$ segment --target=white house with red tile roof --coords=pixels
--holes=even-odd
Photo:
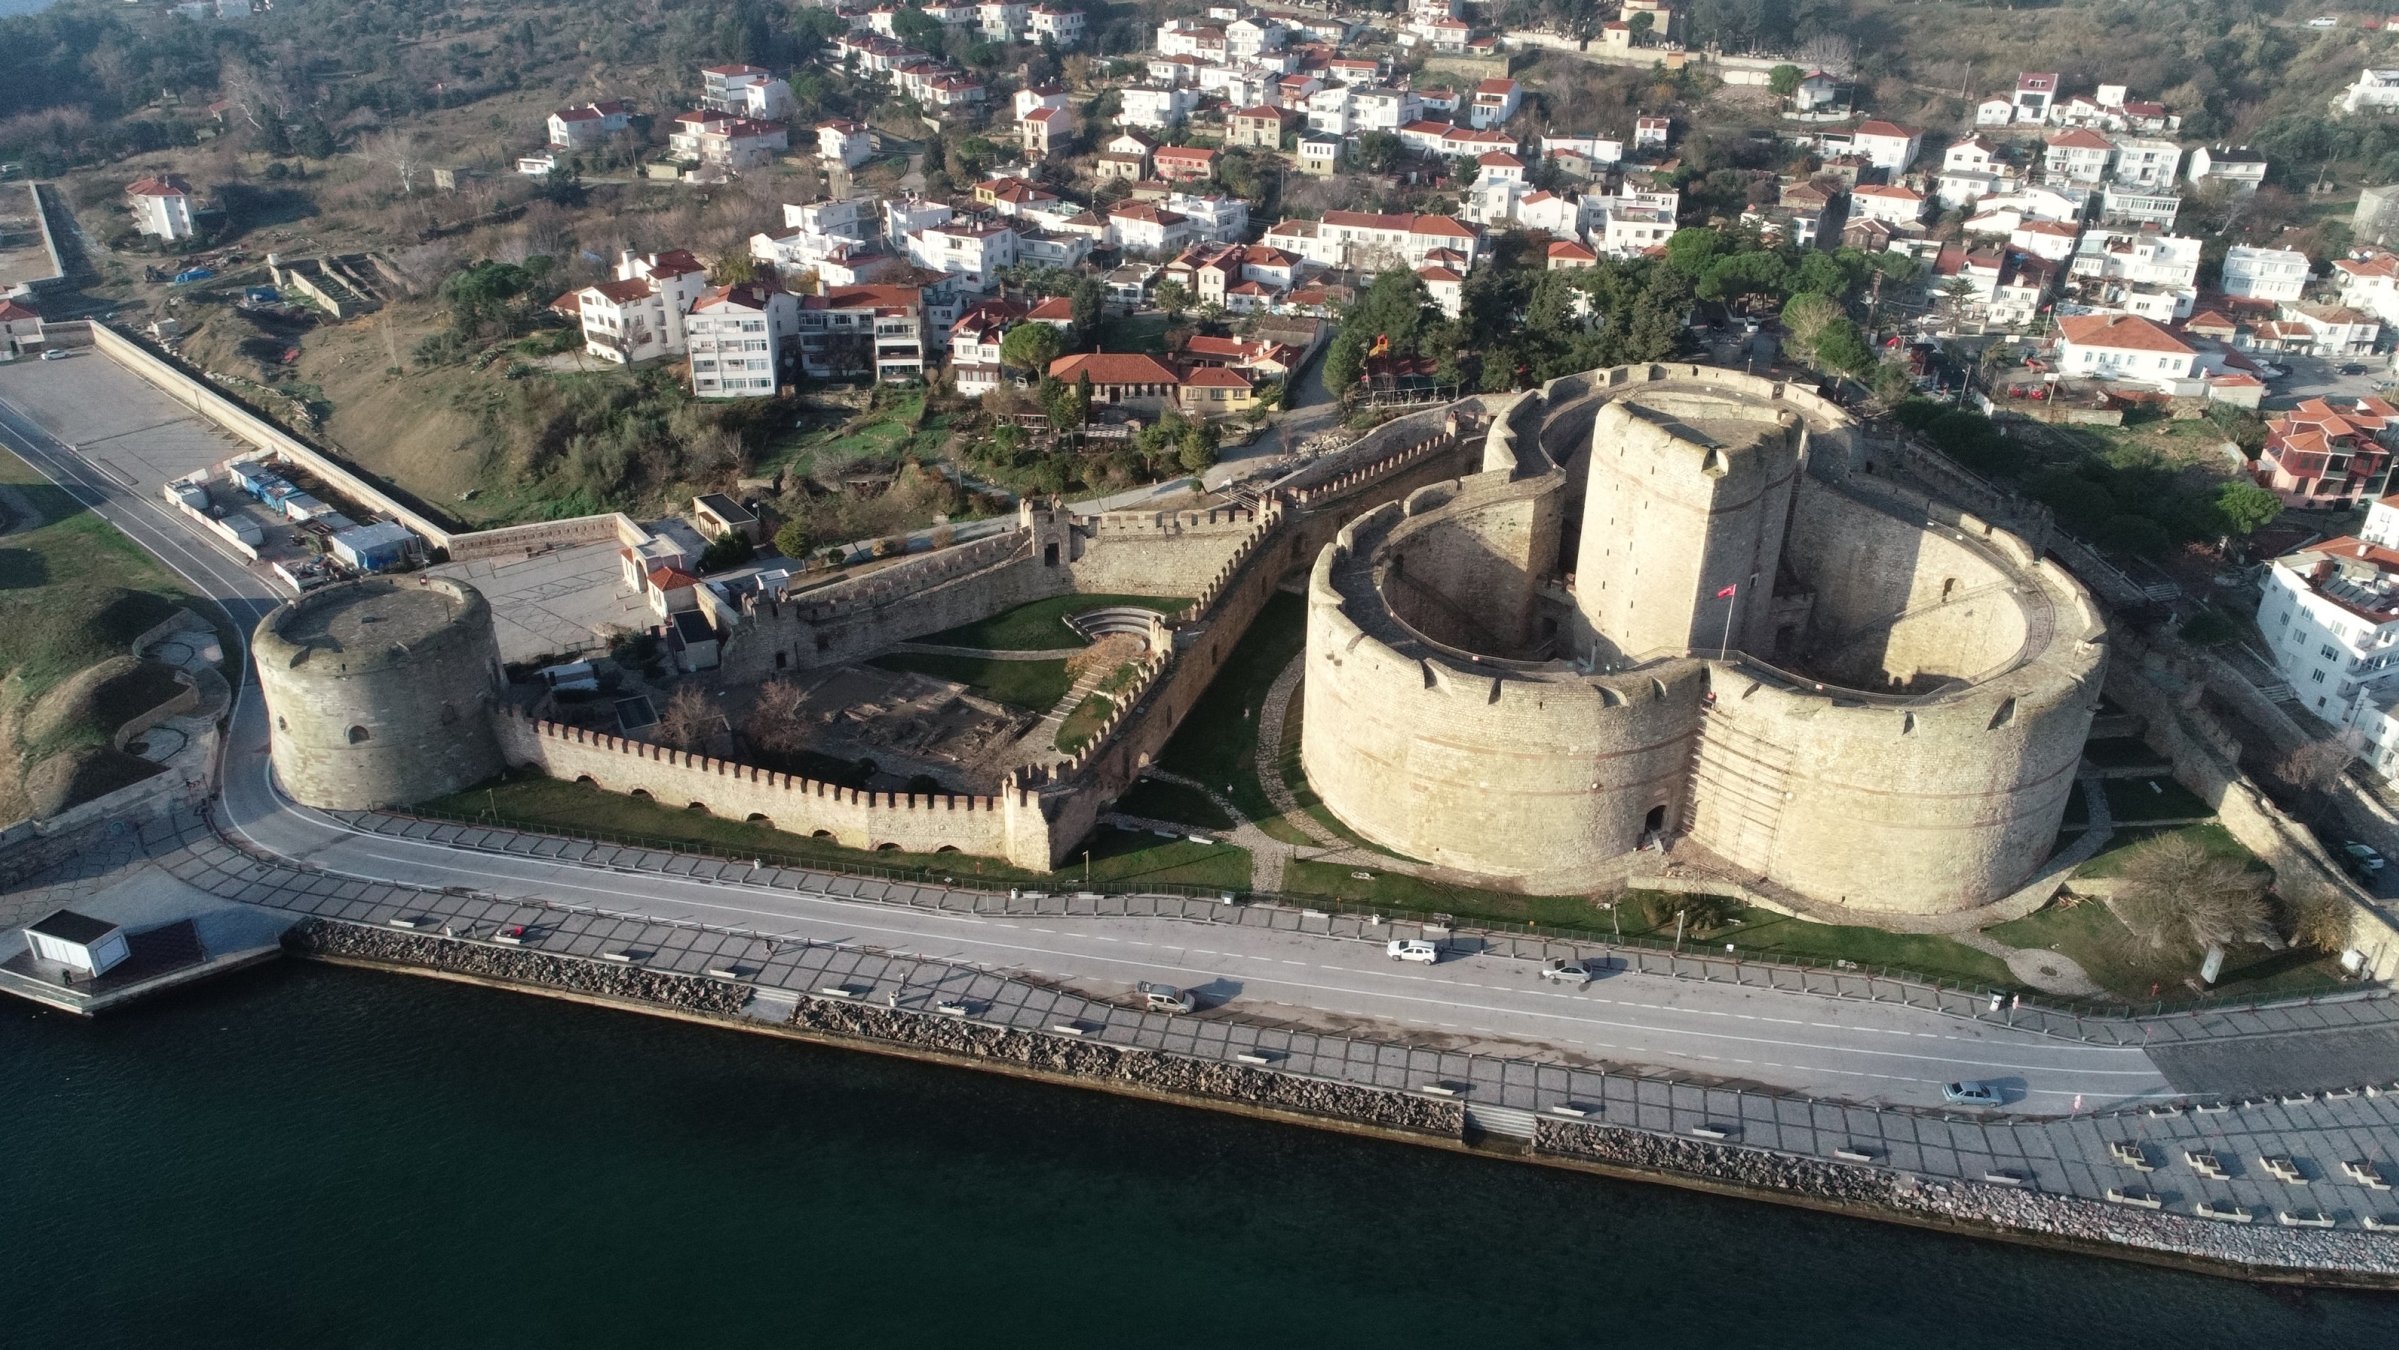
[[[628,105],[618,99],[602,103],[593,103],[556,110],[548,118],[549,143],[552,149],[577,150],[597,145],[628,128],[630,116]]]
[[[170,241],[191,237],[194,231],[191,186],[179,174],[167,173],[138,179],[126,188],[127,201],[137,228],[141,233]]]
[[[2399,325],[2399,255],[2381,250],[2369,250],[2362,256],[2338,259],[2332,263],[2333,279],[2340,288],[2340,303],[2372,313],[2385,323]]]
[[[1881,220],[1898,226],[1913,226],[1921,223],[1925,215],[1927,202],[1923,194],[1908,186],[1892,184],[1864,184],[1851,190],[1851,218]]]
[[[2275,664],[2303,707],[2330,722],[2343,723],[2359,698],[2387,695],[2395,668],[2399,668],[2399,552],[2390,539],[2391,515],[2379,513],[2389,499],[2370,505],[2366,530],[2381,541],[2349,535],[2312,544],[2275,560],[2266,575],[2256,621]]]
[[[690,252],[679,250],[642,256],[628,250],[619,257],[613,280],[585,287],[573,295],[587,353],[606,361],[628,365],[685,354],[688,348],[685,320],[692,304],[708,289],[704,265]]]
[[[1430,265],[1417,269],[1415,274],[1424,285],[1435,306],[1448,318],[1457,318],[1462,311],[1463,299],[1463,276],[1443,266]]]
[[[820,160],[828,165],[837,164],[845,168],[854,168],[865,163],[872,155],[871,133],[865,124],[834,118],[816,126],[817,153]]]
[[[1571,240],[1554,240],[1545,247],[1545,270],[1555,271],[1588,268],[1596,265],[1598,256],[1593,250],[1582,244]]]
[[[2168,386],[2193,378],[2199,350],[2152,321],[2130,315],[2096,314],[2063,317],[2057,321],[2060,335],[2059,366],[2061,373]]]
[[[2046,122],[2060,91],[2060,77],[2058,73],[2023,72],[2019,74],[2011,102],[2014,106],[2014,120],[2019,123],[2037,124]]]
[[[1659,115],[1636,116],[1632,145],[1635,150],[1650,148],[1664,149],[1670,144],[1672,123],[1670,117]]]
[[[2051,133],[2044,141],[2043,172],[2052,184],[2065,183],[2094,187],[2106,180],[2115,152],[2114,143],[2098,132],[2078,128]]]
[[[2040,220],[2024,220],[2009,235],[2010,247],[2052,262],[2064,261],[2075,253],[2080,235],[2080,228],[2072,223]]]
[[[1482,248],[1479,231],[1448,216],[1329,211],[1320,221],[1286,221],[1269,231],[1263,241],[1271,247],[1293,253],[1324,265],[1375,268],[1395,265],[1422,266],[1428,253],[1447,248],[1463,255],[1470,267]]]
[[[1499,126],[1512,118],[1521,106],[1521,88],[1515,80],[1504,78],[1490,78],[1476,83],[1468,104],[1468,124],[1477,129],[1487,129]]]
[[[1870,120],[1860,124],[1851,135],[1852,148],[1874,165],[1895,176],[1905,172],[1914,162],[1922,142],[1918,131],[1888,121]]]

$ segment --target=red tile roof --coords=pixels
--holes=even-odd
[[[1124,353],[1091,353],[1060,357],[1052,363],[1049,374],[1063,383],[1074,384],[1087,374],[1095,385],[1173,385],[1181,383],[1176,371],[1148,355]]]
[[[2194,349],[2154,322],[2136,316],[2096,314],[2064,317],[2058,321],[2060,331],[2067,341],[2075,345],[2177,354],[2194,354]]]
[[[2077,128],[2052,134],[2046,138],[2045,143],[2048,147],[2105,151],[2113,148],[2113,143],[2103,136],[2087,129]]]
[[[125,191],[130,195],[157,196],[191,195],[189,183],[178,175],[169,173],[140,179],[129,185]]]
[[[1854,135],[1901,139],[1912,139],[1918,134],[1914,131],[1889,121],[1872,120],[1859,124]]]

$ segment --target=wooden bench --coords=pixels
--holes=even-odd
[[[2335,1220],[2320,1210],[2298,1210],[2296,1211],[2281,1211],[2278,1215],[2278,1222],[2285,1227],[2330,1228],[2335,1227]]]
[[[2243,1223],[2253,1223],[2256,1217],[2248,1209],[2233,1205],[2220,1206],[2211,1201],[2200,1201],[2193,1211],[2200,1217],[2222,1222]]]
[[[2162,1200],[2153,1192],[2138,1187],[2126,1188],[2109,1187],[2105,1193],[2107,1200],[2117,1204],[2154,1210],[2162,1209]]]

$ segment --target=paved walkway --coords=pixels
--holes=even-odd
[[[1570,1102],[1606,1123],[1677,1136],[1703,1129],[1736,1145],[1822,1159],[1838,1148],[1867,1152],[1879,1165],[1931,1178],[1973,1181],[2005,1168],[2041,1190],[2101,1199],[2108,1188],[2140,1181],[2183,1210],[2200,1201],[2259,1209],[2321,1209],[2349,1228],[2399,1206],[2344,1175],[2342,1162],[2363,1157],[2390,1169],[2388,1142],[2399,1129],[2399,1094],[2345,1090],[2253,1100],[2206,1113],[2181,1108],[2133,1109],[2047,1120],[1870,1106],[1716,1081],[1444,1046],[1443,1038],[1378,1039],[1301,1029],[1218,1011],[1194,1018],[1154,1014],[994,969],[875,948],[850,939],[826,942],[454,888],[437,891],[321,873],[230,848],[198,815],[181,812],[117,834],[9,899],[35,908],[104,883],[114,867],[155,865],[210,893],[282,911],[388,930],[398,924],[484,944],[508,934],[521,949],[594,963],[623,952],[647,969],[729,980],[748,989],[753,1006],[775,1008],[806,997],[869,1001],[931,1016],[942,1003],[964,1003],[973,1018],[1022,1031],[1224,1061],[1264,1062],[1279,1070],[1404,1092],[1447,1083],[1477,1105],[1542,1112]],[[913,907],[959,900],[996,910],[1074,914],[1110,899],[1172,910],[1198,934],[1223,923],[1342,937],[1347,916],[1159,897],[1010,896],[779,869],[570,840],[360,815],[348,819],[472,848],[760,887]],[[2216,1034],[2252,1034],[2278,1026],[2389,1026],[2389,999],[2147,1022],[2225,1021]],[[2233,1165],[2225,1178],[2198,1177],[2181,1163],[2184,1150],[2212,1151]],[[2295,1156],[2310,1184],[2296,1187],[2265,1174],[2257,1156]],[[2112,1159],[2121,1144],[2140,1145],[2155,1173],[2133,1174]],[[1483,956],[1533,960],[1521,941],[1494,937]],[[1394,922],[1373,935],[1415,932]]]

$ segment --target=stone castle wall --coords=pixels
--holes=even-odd
[[[501,744],[510,765],[534,768],[556,779],[587,782],[609,791],[645,796],[670,809],[697,806],[718,817],[761,822],[788,833],[825,838],[848,848],[931,853],[949,850],[1003,858],[1018,867],[1047,872],[1057,860],[1050,830],[1035,793],[1014,787],[992,796],[889,793],[857,790],[525,717],[509,710],[496,718]]]

